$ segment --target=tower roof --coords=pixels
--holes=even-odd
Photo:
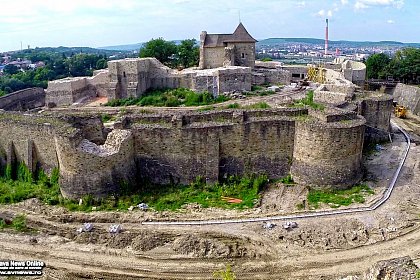
[[[242,23],[240,23],[236,29],[233,34],[207,34],[205,39],[204,46],[205,47],[222,47],[226,45],[224,44],[231,43],[255,43],[257,42],[248,32]]]

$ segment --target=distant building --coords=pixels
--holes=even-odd
[[[200,58],[199,69],[207,69],[230,66],[242,66],[254,68],[255,64],[255,45],[257,41],[251,36],[245,28],[242,23],[240,23],[233,34],[209,34],[205,31],[202,32],[200,38],[201,43],[200,50]]]

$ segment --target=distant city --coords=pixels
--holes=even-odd
[[[377,53],[384,53],[392,57],[397,51],[407,47],[420,47],[420,43],[404,43],[392,41],[370,42],[346,41],[329,41],[329,45],[327,54],[325,54],[325,39],[303,38],[271,38],[260,40],[256,45],[256,54],[258,59],[268,58],[282,62],[286,64],[302,64],[328,62],[339,56],[358,61],[364,61],[371,55]],[[19,57],[19,52],[25,52],[32,50],[54,52],[69,56],[76,53],[99,54],[104,54],[110,60],[132,57],[137,57],[140,49],[144,43],[138,43],[136,44],[110,46],[97,48],[79,47],[37,48],[33,49],[29,48],[25,49],[0,53],[0,75],[2,75],[4,67],[9,64],[14,65],[22,71],[29,69],[34,69],[45,66],[43,61],[34,61],[24,60]],[[180,43],[177,39],[174,43]]]
[[[408,44],[390,41],[374,42],[340,41],[330,41],[328,50],[325,56],[325,41],[320,39],[304,38],[272,38],[263,40],[257,43],[257,56],[260,58],[268,57],[275,60],[279,60],[287,64],[304,64],[322,61],[330,61],[339,56],[358,61],[363,61],[373,54],[378,53],[384,53],[390,56],[394,55],[397,50],[408,47],[420,47],[417,43]]]

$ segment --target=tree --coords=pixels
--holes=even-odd
[[[397,51],[394,57],[389,64],[388,70],[392,75],[393,77],[406,83],[416,83],[416,84],[420,83],[420,49],[412,48],[407,48],[402,50]]]
[[[10,64],[8,64],[4,67],[3,72],[10,75],[16,74],[20,71],[19,70],[16,65]]]
[[[166,65],[172,65],[173,59],[174,61],[174,56],[177,52],[177,48],[176,44],[172,42],[166,41],[162,38],[153,39],[148,42],[141,48],[139,53],[139,57],[144,58],[149,57],[153,57],[157,59]]]
[[[107,68],[107,60],[103,58],[99,59],[96,63],[96,69],[103,69]]]
[[[199,48],[195,39],[189,39],[181,41],[180,45],[178,45],[177,60],[177,65],[186,68],[190,67],[197,66],[199,62]]]
[[[371,56],[366,60],[367,76],[368,79],[372,79],[385,78],[387,73],[386,68],[387,70],[387,67],[390,62],[390,58],[386,55],[382,53],[378,54],[375,54]]]

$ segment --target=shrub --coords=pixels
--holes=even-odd
[[[18,166],[17,177],[18,181],[29,183],[31,184],[33,181],[32,174],[29,170],[27,166],[23,163],[21,161]]]
[[[295,101],[292,105],[292,107],[301,107],[308,106],[314,109],[315,110],[321,110],[321,111],[325,109],[325,106],[321,104],[314,102],[314,93],[311,89],[307,94],[305,98]]]
[[[13,178],[13,173],[12,166],[11,164],[7,164],[5,171],[5,176],[6,180],[12,180]]]
[[[265,109],[272,108],[265,102],[257,102],[259,103],[255,103],[247,106],[244,106],[244,108],[249,109]]]
[[[26,225],[26,220],[25,216],[21,215],[20,216],[16,216],[12,221],[12,225],[11,223],[12,228],[16,230],[17,231],[21,232],[23,231],[27,231],[28,229]]]
[[[58,168],[54,168],[51,173],[50,182],[51,185],[58,185],[59,183],[59,176],[60,178],[59,170]]]
[[[238,103],[234,102],[236,103],[229,104],[226,108],[229,109],[239,109],[241,107]]]
[[[216,278],[223,280],[235,280],[236,278],[236,277],[232,270],[230,265],[227,265],[225,270],[222,270],[214,272],[213,275]]]
[[[224,95],[220,95],[216,98],[208,92],[204,92],[198,93],[193,91],[189,89],[181,88],[176,89],[156,90],[147,92],[144,96],[137,98],[132,98],[113,100],[104,105],[114,107],[119,106],[128,106],[132,105],[145,106],[163,106],[167,107],[190,106],[194,106],[209,105],[224,102],[230,99]]]
[[[294,181],[291,174],[288,174],[288,175],[280,180],[282,182],[280,183],[291,185],[289,184],[294,184]]]

